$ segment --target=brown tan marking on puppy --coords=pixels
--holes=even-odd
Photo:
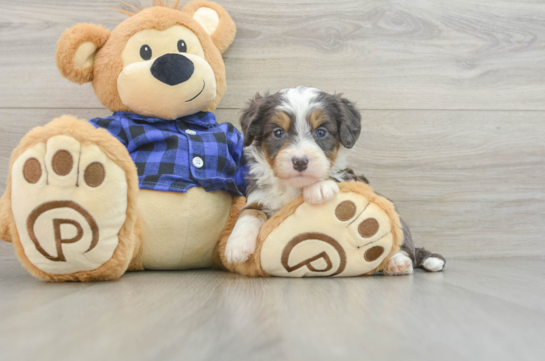
[[[274,116],[273,115],[272,121],[284,129],[284,131],[289,132],[290,128],[290,125],[291,121],[289,116],[285,113],[281,111],[277,111]]]
[[[312,128],[313,129],[317,129],[320,125],[326,121],[326,116],[323,110],[321,109],[317,109],[313,111],[312,111],[309,117],[309,123],[311,124]]]

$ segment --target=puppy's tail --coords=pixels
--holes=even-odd
[[[446,264],[446,259],[442,255],[428,251],[424,248],[418,248],[414,247],[414,244],[410,230],[406,223],[401,218],[401,222],[404,235],[404,240],[401,246],[401,250],[406,252],[413,262],[413,268],[418,268],[419,267],[431,272],[435,272],[442,271]]]
[[[442,255],[435,253],[429,251],[424,248],[415,248],[415,260],[414,267],[420,267],[428,271],[435,272],[443,270],[446,264],[446,259]]]

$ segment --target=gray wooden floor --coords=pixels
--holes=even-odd
[[[88,284],[48,284],[29,277],[25,270],[14,260],[0,262],[0,360],[132,360],[420,360],[543,360],[545,327],[545,257],[476,260],[453,259],[444,273],[418,272],[412,276],[333,279],[252,279],[232,274],[208,270],[184,272],[152,272],[127,274],[117,282]]]

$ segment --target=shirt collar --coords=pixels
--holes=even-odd
[[[127,118],[134,121],[141,122],[151,123],[170,122],[184,122],[193,125],[202,126],[200,127],[210,128],[218,125],[214,114],[210,112],[200,112],[190,115],[178,118],[174,120],[167,120],[160,118],[153,117],[149,117],[128,112],[115,112],[112,114],[116,117],[122,117]]]

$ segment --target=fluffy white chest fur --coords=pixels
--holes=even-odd
[[[250,204],[256,202],[263,206],[263,212],[269,217],[275,214],[293,199],[303,194],[303,188],[287,185],[275,176],[261,149],[256,147],[254,144],[244,149],[247,157],[254,160],[250,165],[250,173],[252,178],[256,184],[256,189],[248,195],[247,203]],[[342,182],[341,174],[342,170],[346,168],[346,157],[349,149],[341,147],[336,161],[332,168],[329,177]]]
[[[290,186],[283,183],[275,176],[273,171],[264,156],[261,150],[253,145],[244,149],[248,157],[255,159],[250,165],[250,174],[255,181],[257,188],[249,194],[247,202],[249,204],[256,202],[264,206],[263,210],[269,217],[276,213],[288,203],[296,197],[302,194],[302,188]]]

